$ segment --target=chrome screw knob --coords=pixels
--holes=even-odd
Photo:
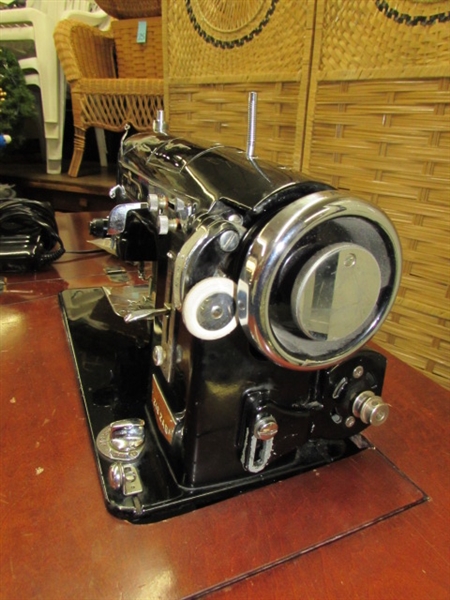
[[[115,449],[124,452],[129,452],[142,446],[145,440],[144,421],[136,418],[113,422],[110,427],[110,443]]]
[[[355,399],[352,410],[354,416],[361,419],[366,424],[376,426],[382,425],[387,420],[389,413],[389,405],[385,403],[381,397],[376,395],[371,391],[363,391]]]
[[[267,417],[263,417],[256,422],[254,429],[254,435],[258,440],[266,441],[274,438],[278,431],[278,425],[274,417],[270,416],[265,416]]]

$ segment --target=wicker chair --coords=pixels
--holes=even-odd
[[[69,20],[59,22],[55,29],[54,38],[58,56],[71,90],[74,125],[74,149],[69,171],[70,176],[77,177],[84,152],[86,131],[90,126],[117,132],[123,130],[127,123],[139,131],[150,128],[158,110],[162,109],[164,89],[163,74],[162,20],[160,15],[133,19],[129,18],[112,22],[110,30],[104,32],[81,23]],[[141,33],[144,20],[146,30],[143,41],[137,42],[138,26]]]
[[[69,18],[102,28],[109,20],[108,15],[102,10],[97,9],[95,3],[88,0],[27,0],[25,7],[0,10],[0,45],[12,48],[17,56],[28,86],[36,86],[39,90],[41,114],[39,114],[45,140],[43,148],[47,164],[47,173],[56,174],[61,172],[66,96],[66,84],[57,60],[56,52],[52,39],[52,33],[58,20]]]

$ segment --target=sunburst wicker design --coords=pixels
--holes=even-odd
[[[269,22],[279,0],[247,0],[243,2],[239,0],[185,0],[188,14],[191,22],[198,34],[206,41],[219,48],[228,49],[250,42],[254,37],[260,33]]]
[[[256,144],[259,155],[280,163],[291,164],[295,155],[299,157],[301,140],[295,136],[298,129],[302,129],[305,110],[311,40],[313,8],[311,2],[291,2],[284,0],[250,0],[245,2],[222,0],[183,0],[163,3],[167,17],[168,38],[166,73],[167,84],[166,108],[171,129],[185,136],[197,136],[243,147],[246,141],[247,100],[249,91],[258,91],[258,113],[257,140],[265,140]],[[206,38],[192,21],[191,9],[198,25],[214,42]],[[245,37],[245,43],[235,43]]]

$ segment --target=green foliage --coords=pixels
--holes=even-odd
[[[10,147],[18,147],[24,140],[23,130],[25,125],[25,119],[36,115],[36,109],[34,97],[27,87],[23,73],[13,52],[5,48],[0,48],[0,89],[3,90],[2,99],[0,103],[0,133],[11,135],[12,139]]]

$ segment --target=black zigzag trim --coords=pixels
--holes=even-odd
[[[216,47],[223,49],[230,49],[243,46],[246,43],[251,41],[256,36],[260,34],[269,21],[275,10],[278,0],[272,0],[271,4],[264,17],[257,27],[248,34],[240,38],[229,41],[218,40],[204,31],[197,20],[191,5],[191,0],[186,0],[186,7],[189,18],[195,30],[206,42],[211,44]]]
[[[388,2],[384,0],[375,0],[375,3],[379,11],[383,13],[387,18],[392,19],[397,23],[413,27],[419,25],[426,26],[430,26],[436,23],[442,23],[450,21],[450,11],[438,13],[427,16],[412,16],[406,13],[402,13],[399,11],[390,7]]]

